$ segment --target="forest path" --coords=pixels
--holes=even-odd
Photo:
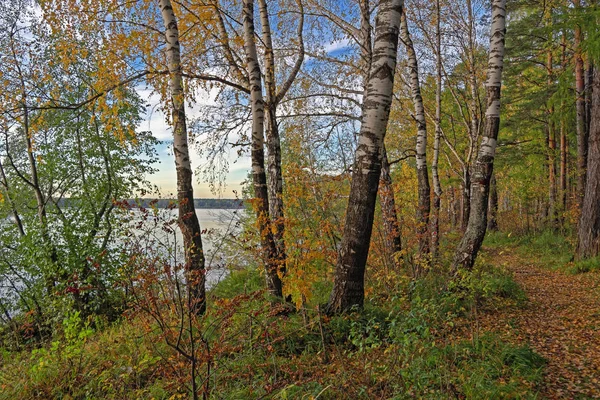
[[[509,333],[518,340],[527,342],[535,351],[547,360],[544,379],[541,389],[540,398],[549,399],[579,399],[600,398],[600,273],[590,273],[570,275],[536,265],[535,257],[521,255],[514,249],[486,249],[486,253],[495,264],[504,267],[513,273],[514,278],[526,293],[528,301],[524,307],[513,307],[495,312],[482,317],[481,323],[499,332]]]

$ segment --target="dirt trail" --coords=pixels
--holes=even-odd
[[[513,272],[515,279],[525,291],[529,300],[524,308],[513,308],[488,315],[484,324],[505,332],[510,330],[520,340],[528,342],[531,347],[548,361],[540,398],[552,399],[581,399],[600,398],[600,274],[593,273],[570,275],[535,266],[515,254],[512,249],[502,252],[492,251],[495,262]]]

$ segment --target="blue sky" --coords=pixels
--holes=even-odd
[[[158,109],[159,97],[150,90],[143,88],[138,88],[138,92],[144,101],[151,106],[147,109],[144,122],[139,126],[139,130],[150,131],[155,137],[164,142],[156,148],[159,158],[159,163],[154,166],[159,171],[147,177],[151,182],[159,187],[162,196],[171,197],[176,193],[176,173],[173,153],[171,148],[172,134],[170,126],[166,123],[164,114]],[[239,157],[236,150],[230,150],[227,156],[229,170],[225,178],[226,186],[218,193],[211,192],[209,184],[203,177],[195,174],[194,179],[194,198],[236,198],[234,191],[241,193],[241,184],[246,178],[251,166],[250,158],[246,155]],[[188,119],[192,119],[198,116],[200,108],[204,105],[213,104],[214,95],[210,93],[200,93],[196,100],[196,104],[192,107],[187,103],[186,110]],[[194,170],[199,166],[206,163],[206,159],[199,156],[192,145],[190,146],[192,167]]]

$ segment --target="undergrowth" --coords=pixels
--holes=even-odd
[[[539,233],[524,235],[512,235],[511,233],[495,232],[487,235],[484,244],[500,251],[510,248],[510,251],[515,251],[520,256],[536,266],[553,270],[558,270],[566,273],[573,274],[588,272],[595,270],[600,269],[600,261],[597,259],[593,259],[581,261],[574,261],[575,245],[574,240],[569,237],[550,230],[546,230]]]
[[[529,348],[506,343],[492,332],[479,332],[473,336],[463,334],[474,330],[477,314],[508,300],[517,303],[523,300],[523,293],[506,271],[483,267],[463,277],[457,287],[448,287],[446,278],[432,273],[417,281],[409,281],[395,293],[379,296],[377,302],[367,303],[363,310],[332,317],[323,315],[316,304],[307,304],[304,308],[288,314],[275,313],[265,303],[263,294],[257,291],[263,279],[255,270],[234,272],[212,290],[210,311],[194,328],[207,350],[201,353],[196,380],[207,399],[322,399],[495,398],[535,398],[544,361]],[[142,315],[130,315],[117,323],[104,326],[91,323],[74,314],[64,320],[52,341],[41,347],[17,352],[2,352],[0,399],[133,399],[158,399],[189,398],[189,366],[184,358],[165,343],[163,330]]]

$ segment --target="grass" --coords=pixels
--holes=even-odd
[[[573,274],[584,273],[596,271],[600,271],[600,257],[589,258],[591,259],[582,260],[578,260],[570,263],[568,271]]]
[[[538,234],[532,235],[516,236],[509,234],[497,232],[487,234],[484,245],[499,250],[509,248],[514,249],[515,252],[529,262],[537,266],[560,271],[569,274],[576,274],[600,271],[600,257],[596,257],[584,260],[574,260],[575,249],[574,240],[559,234],[552,231],[544,231]]]
[[[398,399],[421,398],[433,399],[460,398],[536,398],[544,361],[528,347],[511,345],[491,332],[481,332],[473,338],[461,334],[465,326],[476,327],[470,312],[475,302],[494,306],[508,299],[519,301],[523,293],[506,271],[486,267],[469,276],[461,290],[447,290],[447,280],[433,273],[402,288],[400,292],[377,297],[378,301],[368,302],[362,310],[331,318],[321,315],[312,304],[297,313],[279,315],[272,313],[260,292],[252,292],[262,286],[262,277],[257,271],[241,271],[233,273],[213,289],[209,314],[194,329],[210,351],[201,346],[197,348],[199,372],[196,379],[200,388],[207,388],[211,399],[269,398],[274,399],[362,399],[377,398]],[[141,313],[95,331],[76,316],[65,320],[52,341],[36,349],[2,353],[0,369],[0,399],[54,398],[59,399],[160,399],[189,398],[189,363],[164,342],[165,332]],[[323,298],[323,293],[316,293],[315,299]]]
[[[567,272],[575,272],[570,270],[572,265],[574,250],[574,246],[571,240],[557,233],[548,230],[537,234],[519,236],[498,232],[491,233],[487,235],[483,245],[498,249],[505,249],[508,247],[514,250],[519,255],[533,264],[540,267]]]

